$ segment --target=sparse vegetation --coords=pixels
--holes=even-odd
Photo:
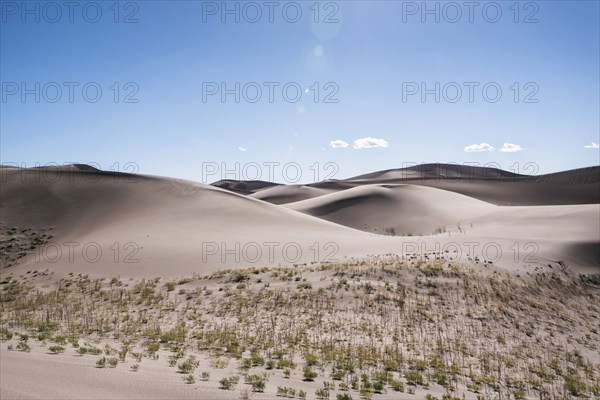
[[[600,314],[600,286],[594,274],[580,278],[558,268],[523,276],[447,263],[390,256],[337,264],[224,271],[172,281],[149,279],[138,281],[92,279],[84,274],[72,275],[43,290],[13,276],[4,278],[0,290],[0,339],[9,348],[28,353],[32,346],[47,346],[47,353],[77,354],[99,368],[124,366],[135,372],[145,361],[169,363],[185,383],[202,385],[209,381],[213,368],[222,390],[235,390],[241,376],[248,393],[265,391],[286,398],[307,398],[306,387],[318,398],[342,400],[416,394],[421,398],[451,400],[468,396],[481,399],[502,398],[527,398],[558,399],[599,397],[600,388],[599,332]],[[272,376],[288,378],[286,386],[268,384]],[[205,370],[196,372],[201,360],[207,360]]]

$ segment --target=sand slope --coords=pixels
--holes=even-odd
[[[599,203],[567,205],[500,207],[476,198],[505,196],[512,201],[526,191],[522,182],[513,182],[514,190],[487,181],[463,184],[477,195],[470,196],[439,188],[413,184],[330,181],[311,185],[266,187],[248,197],[211,186],[170,178],[112,173],[77,166],[70,168],[54,168],[30,170],[2,169],[0,194],[2,246],[17,244],[24,255],[12,266],[2,263],[2,274],[49,269],[58,276],[71,272],[110,277],[117,276],[146,277],[203,274],[219,268],[304,263],[388,253],[404,254],[425,253],[454,243],[461,248],[461,262],[471,262],[470,243],[478,243],[480,253],[485,244],[498,245],[502,251],[501,257],[479,253],[479,259],[492,259],[496,266],[506,269],[533,268],[563,261],[575,271],[594,272],[599,270],[598,247],[600,240],[600,207]],[[582,180],[580,172],[570,172],[567,179],[555,176],[544,184],[564,193],[560,203],[580,192],[584,193],[578,203],[586,203],[591,179]],[[254,198],[269,191],[271,195],[291,195],[291,199],[309,198],[280,206]],[[532,241],[536,247],[536,258],[514,257],[514,243],[525,252]],[[530,196],[545,199],[543,183],[531,183],[527,190],[543,192]],[[32,239],[30,248],[26,239],[44,237],[51,227],[52,239],[41,244]],[[423,237],[386,236],[379,233],[427,235]],[[436,229],[442,234],[431,235]]]
[[[285,204],[288,208],[354,228],[380,234],[411,235],[419,235],[432,234],[436,231],[456,230],[460,224],[467,225],[476,217],[494,210],[494,205],[452,192],[413,185],[394,184],[392,185],[364,185],[302,201]]]
[[[336,192],[336,189],[320,188],[304,185],[279,185],[255,192],[249,195],[251,197],[265,201],[274,204],[283,204],[295,202],[312,198]]]
[[[267,203],[206,185],[174,179],[148,176],[131,176],[93,171],[65,170],[56,174],[57,179],[22,179],[22,174],[4,174],[1,192],[3,226],[38,229],[54,227],[52,242],[60,244],[60,258],[55,262],[42,262],[36,269],[47,267],[64,272],[82,270],[93,274],[147,276],[178,275],[196,272],[205,273],[215,268],[243,264],[277,264],[296,259],[297,249],[301,251],[298,261],[319,261],[310,247],[316,242],[322,247],[330,241],[339,242],[341,247],[378,240],[355,230]],[[88,259],[96,259],[96,247],[102,248],[102,255],[96,263],[87,262],[82,250],[85,245],[91,246]],[[17,268],[25,269],[36,261],[33,250]],[[77,243],[73,260],[69,259],[68,243]],[[48,246],[50,254],[43,259],[53,259],[58,250]],[[292,246],[285,255],[282,248],[287,245]],[[116,256],[115,242],[121,251]],[[124,259],[140,261],[127,264]]]

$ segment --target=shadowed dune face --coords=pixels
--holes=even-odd
[[[221,180],[210,184],[213,186],[228,190],[239,194],[248,195],[260,190],[271,187],[278,186],[279,184],[270,182],[262,181],[247,181],[225,180]]]
[[[591,265],[595,265],[599,266],[597,271],[600,272],[600,241],[592,241],[588,242],[582,241],[571,244],[566,244],[564,250],[565,254],[571,254],[575,255],[579,260],[579,264]]]
[[[526,177],[527,176],[494,168],[461,165],[445,164],[422,164],[414,166],[398,169],[385,170],[349,178],[348,181],[357,181],[364,180],[371,181],[387,180],[410,179],[468,179],[477,180],[484,179],[488,180],[493,179],[517,179]]]

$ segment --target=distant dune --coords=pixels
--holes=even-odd
[[[357,184],[364,182],[375,183],[407,183],[428,186],[453,191],[494,204],[511,206],[526,205],[600,204],[600,167],[591,167],[544,175],[520,175],[498,169],[440,164],[425,164],[420,166],[403,169],[383,171],[348,179],[347,181]]]
[[[237,193],[247,195],[259,190],[271,187],[275,187],[279,186],[279,184],[263,181],[255,180],[257,181],[247,181],[225,180],[220,180],[211,184],[211,185]]]
[[[600,167],[591,167],[543,175],[521,175],[499,169],[445,164],[424,164],[419,166],[381,171],[342,180],[327,181],[304,185],[305,190],[299,191],[299,185],[282,185],[250,193],[251,196],[276,204],[301,201],[327,193],[328,192],[312,191],[308,188],[325,189],[329,191],[342,190],[364,185],[379,184],[408,184],[433,187],[458,193],[493,204],[502,206],[541,205],[600,204]]]

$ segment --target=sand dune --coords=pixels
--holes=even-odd
[[[380,171],[343,180],[320,182],[302,186],[303,190],[299,190],[297,185],[282,185],[265,189],[250,195],[275,204],[282,204],[304,200],[325,194],[328,192],[312,191],[311,188],[324,189],[330,192],[344,190],[358,186],[376,184],[406,184],[428,186],[458,193],[497,205],[508,206],[556,205],[579,204],[600,204],[600,167],[591,167],[543,175],[529,175],[517,174],[499,169],[446,164],[423,164],[412,167]]]
[[[358,176],[347,179],[349,181],[367,181],[371,182],[376,181],[407,179],[473,179],[518,179],[526,176],[494,168],[452,164],[421,164],[413,166],[397,169],[384,170]]]
[[[600,264],[593,246],[600,243],[600,209],[597,203],[580,205],[500,207],[476,198],[506,196],[507,201],[519,196],[525,186],[517,186],[512,191],[491,182],[465,183],[465,187],[474,192],[472,196],[425,185],[353,183],[349,181],[332,181],[302,186],[267,186],[247,197],[212,186],[170,178],[113,173],[77,166],[30,170],[2,169],[1,206],[2,247],[10,259],[2,257],[2,274],[48,269],[58,276],[73,272],[83,272],[98,276],[130,276],[134,277],[179,276],[196,272],[201,274],[225,267],[289,264],[366,256],[370,254],[405,253],[407,243],[420,245],[422,253],[439,246],[457,243],[463,250],[471,243],[497,243],[503,250],[503,256],[494,260],[496,266],[509,270],[565,261],[578,271],[595,271]],[[523,246],[532,241],[538,246],[539,260],[534,262],[512,257],[509,248],[516,242]],[[568,181],[573,183],[566,190],[563,182],[546,184],[567,193],[560,201],[566,201],[572,188],[591,185],[571,176]],[[262,196],[272,201],[278,195],[297,201],[281,206],[257,199]],[[532,183],[528,190],[541,190],[544,198],[544,185]],[[401,237],[409,234],[426,236]]]
[[[283,204],[295,202],[320,196],[337,191],[334,189],[326,189],[303,185],[280,185],[278,186],[270,187],[250,194],[251,197],[268,202],[272,204]]]
[[[457,228],[460,224],[467,225],[477,216],[493,211],[495,207],[487,203],[453,192],[413,185],[365,185],[342,191],[320,196],[312,199],[286,204],[288,208],[344,225],[374,233],[402,235],[423,235],[443,232]]]
[[[521,332],[521,346],[540,345],[538,353],[543,354],[556,343],[541,338],[551,337],[582,350],[585,357],[595,358],[581,344],[595,341],[597,324],[591,307],[597,277],[577,274],[600,274],[600,207],[595,191],[597,168],[539,177],[534,181],[508,181],[437,179],[435,169],[412,173],[415,180],[398,179],[397,171],[388,171],[354,180],[321,182],[311,185],[275,185],[265,182],[220,182],[223,188],[170,178],[103,172],[83,165],[25,170],[14,168],[0,168],[0,235],[1,249],[0,276],[5,302],[11,306],[5,320],[21,321],[10,329],[31,333],[31,353],[18,351],[23,338],[15,334],[0,350],[1,398],[216,398],[239,398],[236,392],[220,389],[220,380],[240,373],[238,355],[229,367],[213,367],[213,360],[240,339],[248,340],[243,357],[247,359],[258,340],[294,340],[305,352],[307,340],[295,340],[292,332],[314,332],[307,335],[320,346],[327,341],[360,345],[360,329],[370,322],[361,339],[386,341],[398,332],[420,343],[409,345],[414,353],[438,343],[441,321],[456,330],[455,337],[484,349],[498,346],[500,331],[509,343],[498,347],[508,353],[517,332]],[[114,344],[117,334],[98,327],[114,327],[125,342],[134,332],[136,351],[145,352],[148,328],[158,326],[166,333],[180,320],[195,326],[183,348],[160,336],[161,359],[140,358],[141,370],[133,374],[134,353],[119,362],[117,348],[103,352],[116,361],[115,368],[95,368],[102,354],[77,356],[78,350],[65,343],[62,354],[50,354],[54,338],[38,339],[49,315],[61,323],[87,330],[82,338],[102,348],[104,340]],[[293,385],[308,392],[309,398],[331,378],[328,372],[314,382],[304,382],[301,360],[289,379],[275,368],[265,394],[253,393],[251,398],[278,399],[279,387]],[[175,348],[198,349],[198,371],[213,371],[209,381],[185,385],[176,368],[167,366]],[[423,398],[429,390],[440,398],[447,391],[441,387],[416,387],[415,397]],[[424,330],[426,341],[417,332],[401,333],[425,323],[434,325]],[[411,320],[405,325],[389,325],[391,314]],[[31,319],[22,308],[24,303],[32,307],[38,325],[31,325]],[[30,302],[14,301],[33,285]],[[398,393],[390,389],[377,397],[396,400]],[[200,279],[202,275],[228,268],[235,269]],[[386,303],[395,304],[395,309],[383,312]],[[490,323],[478,332],[469,327]],[[456,312],[464,312],[468,319],[456,319]],[[567,297],[580,290],[581,300]],[[275,328],[292,327],[285,335]],[[498,326],[502,318],[514,325]],[[455,343],[446,339],[449,354]],[[536,205],[498,206],[528,202]],[[385,269],[380,260],[393,260]],[[572,354],[561,347],[557,355]],[[511,363],[527,372],[527,365]],[[467,391],[465,398],[475,399],[475,394]],[[502,297],[502,308],[488,306],[499,302]],[[414,296],[405,302],[402,292]],[[103,280],[91,284],[87,277]],[[244,272],[236,268],[258,267]],[[409,307],[421,307],[403,315]],[[322,327],[324,317],[332,323]],[[538,287],[537,278],[547,283]],[[545,315],[539,310],[547,303]]]
[[[180,180],[147,176],[129,177],[125,175],[76,170],[62,170],[52,181],[45,179],[36,180],[29,176],[23,182],[21,174],[5,174],[1,192],[2,202],[2,222],[5,226],[38,229],[53,227],[53,243],[78,242],[82,248],[85,244],[98,244],[103,251],[101,259],[92,265],[84,260],[80,250],[76,250],[72,261],[63,260],[67,255],[63,245],[61,262],[45,263],[54,269],[75,270],[80,264],[92,273],[112,275],[128,274],[148,276],[173,275],[195,272],[207,272],[214,268],[230,265],[254,263],[278,264],[295,258],[294,249],[299,245],[303,253],[299,261],[313,260],[313,254],[308,248],[316,242],[324,244],[336,240],[348,247],[365,240],[366,234],[313,217],[206,185]],[[112,247],[116,242],[121,249],[118,262],[114,263]],[[290,257],[282,257],[282,247],[291,244]],[[137,263],[124,263],[122,259],[131,254]],[[24,264],[34,263],[35,256],[28,255]],[[247,257],[239,257],[240,251],[247,245]],[[275,243],[273,252],[263,243]],[[215,251],[213,244],[218,244],[217,254],[205,255]],[[250,245],[255,243],[261,246],[258,250]]]
[[[591,167],[544,175],[520,175],[492,168],[474,167],[443,164],[424,164],[419,166],[401,169],[383,171],[351,178],[345,181],[357,184],[367,183],[407,183],[428,186],[453,191],[494,204],[514,206],[523,205],[600,204],[600,167]]]

